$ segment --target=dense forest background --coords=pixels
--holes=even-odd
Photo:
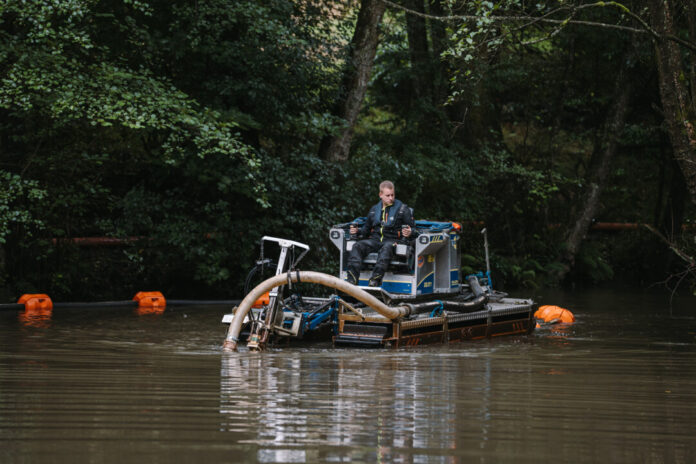
[[[418,0],[200,0],[49,0],[34,2],[7,0],[0,4],[0,293],[3,303],[29,292],[49,293],[57,301],[128,297],[140,290],[160,290],[168,297],[238,297],[263,235],[287,237],[313,246],[301,268],[336,273],[338,254],[328,240],[328,227],[362,215],[378,200],[377,184],[384,179],[395,181],[398,198],[415,208],[417,219],[460,221],[464,225],[465,271],[484,268],[481,228],[487,226],[496,281],[505,288],[569,284],[622,284],[694,289],[696,237],[696,6],[688,0],[653,0],[637,2]],[[90,236],[115,239],[91,247]]]

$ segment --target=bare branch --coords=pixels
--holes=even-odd
[[[534,40],[527,41],[522,43],[523,46],[532,45],[549,40],[560,33],[565,27],[571,19],[575,14],[574,11],[569,18],[569,19],[552,31],[552,32],[541,38]]]
[[[566,6],[560,7],[539,17],[521,15],[499,16],[488,16],[486,19],[496,23],[523,22],[528,22],[517,29],[527,27],[536,23],[555,24],[562,28],[569,24],[603,28],[650,35],[655,40],[669,40],[677,43],[691,50],[696,52],[696,44],[682,39],[673,35],[661,35],[651,28],[648,23],[621,3],[613,1],[606,2],[601,1],[594,3],[575,6]],[[563,11],[575,12],[590,8],[599,8],[602,7],[614,7],[640,24],[641,28],[600,22],[568,19],[553,19],[548,17]],[[409,14],[437,21],[469,21],[480,20],[481,16],[473,15],[457,15],[439,16],[418,12],[388,0],[380,0],[385,4],[393,8],[401,10]]]
[[[677,43],[693,51],[696,51],[696,45],[690,42],[684,40],[678,37],[671,34],[666,34],[663,38]]]
[[[646,228],[662,240],[675,254],[688,263],[690,268],[696,268],[696,259],[690,256],[682,251],[672,242],[666,237],[652,226],[648,224],[643,224],[645,228]]]

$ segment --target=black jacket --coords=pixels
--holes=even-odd
[[[359,238],[372,238],[380,241],[401,239],[401,227],[408,224],[412,229],[412,233],[409,238],[414,238],[417,234],[411,209],[399,200],[395,199],[394,203],[383,212],[382,203],[381,201],[372,207],[369,212],[365,222],[360,229],[359,234]]]

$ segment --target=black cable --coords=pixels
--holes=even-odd
[[[251,285],[256,274],[260,271],[263,278],[263,274],[264,268],[268,267],[273,268],[277,267],[276,263],[269,259],[263,259],[258,261],[256,265],[252,268],[246,278],[244,286],[244,295],[248,294],[251,290]]]
[[[166,306],[177,306],[214,305],[238,305],[242,300],[239,299],[235,300],[166,300]]]
[[[11,304],[0,304],[0,311],[15,311],[22,310],[26,307],[25,306],[24,304],[13,303]]]
[[[53,309],[91,309],[114,308],[128,308],[137,307],[139,303],[133,300],[124,300],[122,301],[81,302],[61,302],[53,304]],[[219,305],[232,306],[237,305],[242,301],[238,299],[236,300],[166,300],[166,306],[204,306]],[[25,309],[25,304],[0,304],[0,311],[20,311]]]
[[[53,303],[53,309],[69,308],[94,309],[101,308],[124,307],[133,307],[138,306],[138,302],[133,300],[126,300],[122,301],[114,301],[92,302],[65,302]]]

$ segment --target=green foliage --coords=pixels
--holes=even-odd
[[[0,267],[14,293],[33,289],[68,298],[121,298],[143,288],[163,290],[170,297],[239,297],[244,276],[258,254],[258,240],[264,235],[284,236],[309,243],[312,248],[302,267],[334,273],[338,254],[326,235],[330,226],[364,215],[378,199],[377,184],[387,178],[396,183],[398,197],[415,209],[417,218],[463,222],[464,274],[484,269],[481,224],[488,227],[495,286],[545,286],[561,266],[564,236],[580,205],[593,152],[602,146],[603,126],[611,102],[619,58],[629,45],[638,47],[633,104],[597,220],[643,222],[669,217],[693,218],[674,186],[682,182],[671,167],[655,108],[659,103],[649,42],[613,31],[541,24],[530,27],[496,21],[500,15],[542,15],[568,2],[485,1],[428,3],[431,10],[440,5],[446,14],[473,15],[475,19],[446,22],[425,21],[427,54],[413,63],[404,11],[389,7],[382,25],[382,38],[348,162],[337,164],[318,158],[321,141],[344,123],[334,110],[359,4],[334,1],[271,1],[57,0],[34,2],[7,0],[0,7],[0,239],[6,256]],[[640,279],[664,259],[664,248],[645,256],[636,250],[658,247],[646,236],[593,236],[580,253],[572,280],[599,283],[620,278]],[[102,235],[134,240],[127,247],[88,249],[57,239]],[[616,8],[597,8],[577,13],[587,20],[617,21]]]
[[[0,90],[0,108],[19,118],[45,118],[56,128],[79,125],[85,127],[110,127],[115,125],[132,130],[143,130],[161,140],[159,156],[173,164],[191,155],[202,157],[216,154],[237,157],[246,164],[250,182],[259,199],[263,203],[263,185],[258,176],[258,161],[253,150],[238,140],[235,121],[224,118],[217,112],[202,108],[192,99],[172,85],[166,77],[156,76],[147,68],[129,66],[130,57],[125,53],[114,53],[114,44],[101,44],[97,38],[103,20],[113,27],[118,20],[111,14],[101,15],[97,5],[90,1],[56,1],[51,4],[11,1],[6,3],[2,11],[2,25],[15,33],[2,35],[5,51]],[[146,5],[138,1],[133,6],[142,10]]]
[[[601,249],[593,242],[589,241],[584,243],[580,253],[576,259],[576,272],[586,276],[594,283],[610,281],[614,278],[614,272],[610,265],[606,262]]]
[[[31,236],[31,230],[35,228],[41,228],[45,225],[40,219],[33,216],[33,211],[37,204],[45,198],[46,193],[36,181],[24,180],[18,175],[0,170],[0,244],[4,244],[13,227],[24,226],[24,233]]]
[[[229,199],[241,196],[263,207],[268,205],[257,150],[240,140],[239,125],[229,111],[225,114],[202,104],[177,87],[174,78],[152,65],[159,61],[149,47],[154,4],[130,1],[120,5],[87,1],[5,2],[0,13],[2,70],[0,74],[0,114],[5,142],[8,184],[3,196],[8,217],[3,216],[2,241],[9,232],[8,222],[44,225],[47,236],[154,234],[153,240],[167,241],[169,258],[174,254],[181,266],[195,262],[196,272],[187,277],[210,285],[229,276],[219,252],[223,244],[219,239],[216,247],[193,248],[192,242],[221,227],[217,222],[231,217],[220,212],[229,207]],[[159,189],[164,189],[165,209],[180,207],[179,214],[164,214],[158,228],[120,228],[125,223],[118,215],[125,211],[121,198],[128,195],[130,183],[135,182],[135,192],[144,182],[151,186],[144,203],[159,202]],[[52,284],[61,292],[76,284],[67,269]],[[30,249],[31,235],[15,236],[11,245]],[[23,209],[11,206],[43,199],[40,208]],[[193,158],[210,171],[206,174],[191,168]],[[53,259],[50,251],[34,250],[40,260]],[[190,210],[197,210],[210,219],[206,222],[190,215]],[[171,185],[184,178],[187,188]],[[171,264],[170,258],[149,265]],[[36,192],[36,185],[42,185],[43,197]],[[195,182],[207,182],[203,190]],[[216,192],[228,199],[215,199]],[[9,253],[10,263],[18,253]],[[145,208],[134,215],[146,214]]]

